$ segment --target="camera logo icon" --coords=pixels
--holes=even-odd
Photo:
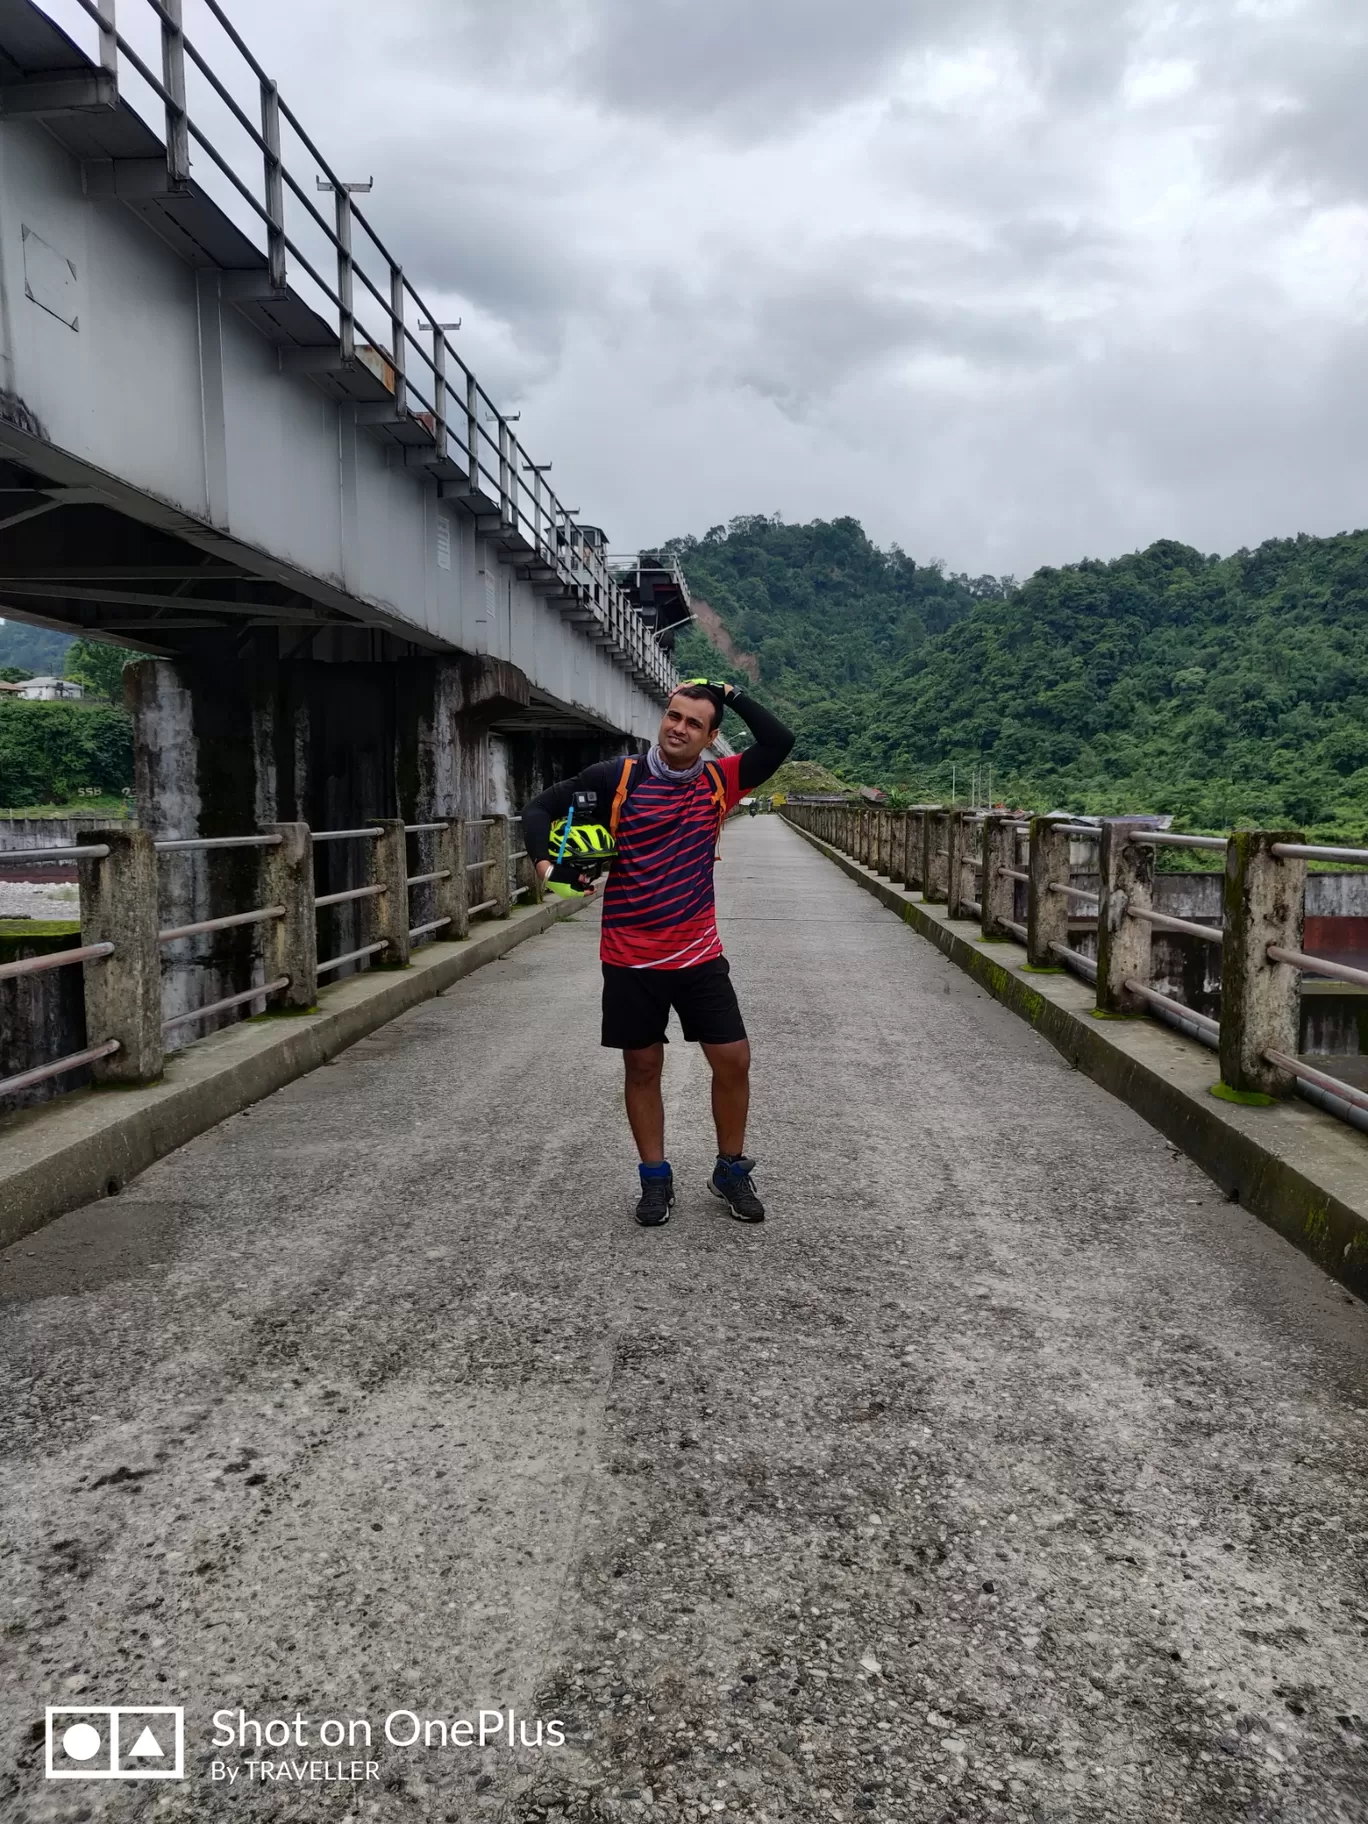
[[[168,1706],[106,1706],[46,1707],[46,1778],[53,1780],[176,1780],[184,1778],[184,1707]]]

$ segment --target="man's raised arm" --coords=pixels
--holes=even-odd
[[[738,774],[740,789],[749,790],[771,777],[788,757],[795,743],[795,735],[769,710],[743,692],[733,690],[727,697],[728,706],[741,718],[755,738],[755,744],[741,753]]]

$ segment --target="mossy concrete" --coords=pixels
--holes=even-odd
[[[122,1190],[141,1170],[214,1125],[329,1060],[361,1038],[569,915],[561,901],[550,901],[483,924],[464,942],[434,943],[415,952],[406,970],[365,972],[321,990],[318,1009],[286,1019],[246,1019],[168,1057],[162,1079],[151,1086],[100,1087],[76,1091],[57,1102],[18,1113],[0,1123],[0,1249],[84,1203]]]
[[[983,989],[1034,1027],[1075,1067],[1122,1099],[1189,1156],[1230,1198],[1252,1212],[1360,1298],[1368,1299],[1368,1138],[1296,1097],[1259,1108],[1218,1100],[1210,1093],[1213,1058],[1206,1049],[1152,1020],[1097,1021],[1092,990],[1071,975],[1053,978],[1019,966],[984,951],[977,923],[949,920],[942,906],[925,904],[920,895],[892,885],[795,824],[789,826],[970,975]]]

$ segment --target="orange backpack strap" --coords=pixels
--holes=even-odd
[[[718,763],[709,761],[705,766],[705,771],[712,784],[712,802],[717,806],[719,829],[725,817],[727,806],[727,796],[725,782]]]
[[[630,756],[624,759],[609,816],[609,831],[615,841],[622,809],[630,790],[632,776],[636,763],[636,757]]]

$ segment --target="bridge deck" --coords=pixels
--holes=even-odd
[[[594,920],[559,927],[152,1170],[120,1199],[71,1216],[11,1251],[1,1266],[5,1521],[0,1818],[112,1815],[120,1787],[44,1788],[28,1730],[47,1702],[184,1701],[192,1784],[163,1789],[160,1819],[229,1815],[203,1768],[215,1708],[264,1717],[462,1716],[499,1703],[573,1725],[567,1754],[379,1749],[391,1790],[328,1803],[326,1816],[448,1818],[632,1817],[649,1787],[656,1817],[887,1818],[1346,1820],[1365,1815],[1366,1313],[957,972],[772,818],[730,829],[719,879],[724,930],[758,1050],[754,1149],[773,1220],[756,1232],[721,1219],[701,1186],[710,1159],[703,1060],[676,1043],[667,1073],[680,1199],[670,1228],[642,1234],[628,1220],[634,1168],[616,1102],[618,1061],[597,1048]],[[303,1816],[287,1786],[234,1793],[238,1819]]]

